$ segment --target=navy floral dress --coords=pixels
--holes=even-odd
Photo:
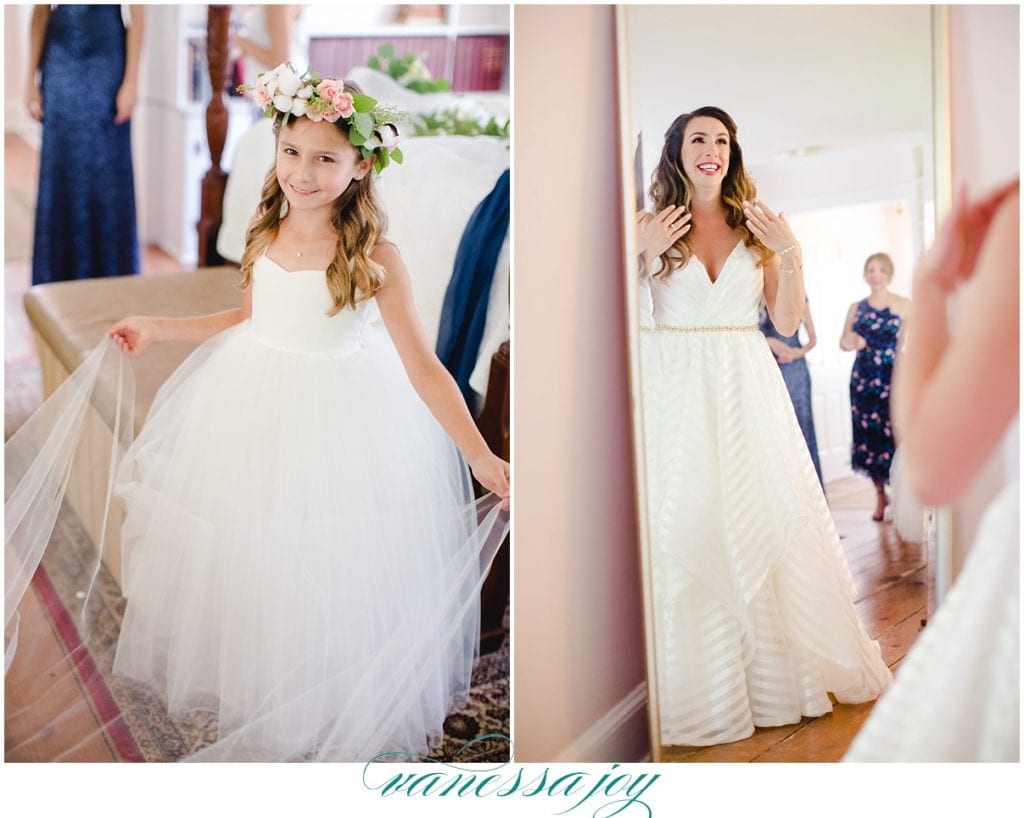
[[[850,389],[853,439],[851,464],[854,470],[866,474],[876,481],[887,483],[895,447],[891,426],[889,409],[892,373],[901,318],[887,308],[875,309],[865,299],[858,303],[852,330],[866,340],[867,348],[857,351],[851,375]]]

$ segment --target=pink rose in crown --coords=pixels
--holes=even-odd
[[[345,91],[343,81],[332,79],[324,79],[317,86],[317,94],[333,103],[338,115],[331,119],[325,114],[324,118],[331,122],[336,121],[339,116],[349,117],[354,113],[354,105],[352,95]]]
[[[256,83],[252,92],[252,99],[261,109],[265,109],[270,104],[272,97],[261,77]]]
[[[341,116],[348,117],[355,113],[353,96],[347,93],[343,93],[334,101],[336,108]]]

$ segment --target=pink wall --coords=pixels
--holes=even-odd
[[[514,384],[514,735],[518,761],[540,761],[581,754],[577,761],[634,761],[647,752],[646,715],[641,703],[616,730],[589,743],[609,715],[644,683],[643,646],[626,369],[620,203],[616,129],[614,6],[518,6],[514,23]]]
[[[954,5],[949,7],[950,33],[950,68],[953,176],[955,191],[961,181],[966,181],[971,192],[977,194],[1019,173],[1020,148],[1019,117],[1019,8],[1015,5]]]
[[[1019,8],[1015,6],[975,6],[955,5],[949,7],[950,51],[950,88],[952,167],[954,191],[965,181],[972,196],[976,196],[998,184],[1020,174]],[[968,551],[983,510],[1016,468],[1016,439],[1007,443],[1014,452],[997,451],[968,494],[953,508],[953,573],[958,572]]]

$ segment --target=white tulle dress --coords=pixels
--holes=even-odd
[[[750,736],[755,728],[788,724],[831,711],[830,690],[838,702],[855,703],[875,699],[892,681],[877,644],[869,638],[854,609],[855,585],[779,369],[757,325],[764,277],[753,254],[740,243],[736,246],[713,284],[697,256],[666,280],[648,280],[653,315],[641,320],[643,397],[654,598],[657,680],[662,744],[699,746],[730,742]]]
[[[200,345],[160,388],[145,424],[117,468],[115,492],[124,502],[122,590],[127,600],[113,672],[155,687],[172,715],[198,710],[216,713],[217,739],[188,760],[367,760],[383,752],[422,752],[442,738],[445,715],[466,696],[479,638],[479,590],[508,524],[493,495],[475,502],[469,473],[455,447],[414,391],[372,299],[328,317],[331,302],[323,270],[288,272],[264,256],[254,263],[252,317]]]

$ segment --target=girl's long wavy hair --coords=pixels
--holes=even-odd
[[[705,106],[677,117],[666,133],[662,155],[652,177],[650,194],[656,213],[669,206],[683,205],[689,212],[693,196],[693,185],[683,169],[681,152],[687,124],[695,117],[711,117],[721,122],[728,132],[730,143],[729,165],[722,186],[722,202],[726,210],[726,221],[732,229],[741,233],[745,246],[754,248],[760,257],[759,266],[764,266],[773,254],[762,244],[746,225],[742,207],[743,200],[752,200],[756,195],[756,186],[744,169],[741,148],[737,140],[737,127],[733,119],[722,109],[712,106]],[[659,256],[660,267],[653,277],[667,279],[675,270],[686,266],[692,254],[692,239],[696,228],[692,226],[690,230]]]
[[[343,309],[373,296],[383,286],[386,275],[384,268],[369,257],[375,247],[384,240],[387,227],[387,217],[377,198],[370,170],[362,179],[354,179],[332,205],[332,223],[338,235],[335,256],[326,271],[326,282],[334,304],[328,315],[336,315]],[[240,264],[242,290],[250,284],[254,261],[266,251],[277,235],[281,218],[287,213],[287,201],[277,179],[276,162],[265,178],[258,207],[246,234],[246,244]],[[334,125],[348,137],[349,124],[340,118]],[[363,93],[356,83],[344,80],[346,90]],[[279,136],[280,126],[275,124],[275,137]]]

